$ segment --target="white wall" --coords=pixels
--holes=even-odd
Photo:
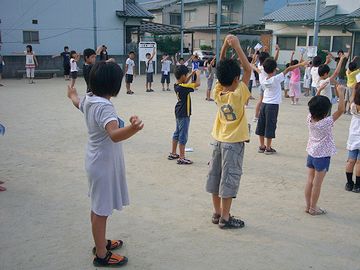
[[[360,8],[360,1],[358,0],[327,0],[326,3],[328,5],[337,5],[337,14],[346,14],[350,13],[355,10],[359,8]]]
[[[80,51],[87,47],[93,47],[93,14],[92,1],[86,0],[64,0],[60,1],[52,0],[26,1],[28,0],[1,0],[0,16],[1,22],[0,27],[2,38],[2,54],[7,55],[13,52],[22,52],[27,44],[23,44],[23,30],[30,30],[39,31],[40,40],[40,44],[31,44],[35,52],[40,55],[51,55],[62,51],[64,46],[67,45],[72,49]],[[107,44],[109,53],[112,54],[123,54],[123,21],[116,16],[116,10],[123,10],[123,0],[107,0],[105,6],[101,1],[97,0],[97,15],[98,37],[98,44]],[[38,24],[32,24],[32,19],[38,19]]]

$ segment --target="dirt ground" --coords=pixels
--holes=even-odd
[[[129,262],[125,269],[168,270],[236,269],[247,270],[279,270],[330,269],[353,270],[360,269],[360,238],[359,229],[360,219],[359,194],[344,191],[345,177],[344,168],[347,157],[346,145],[350,116],[344,115],[335,125],[334,131],[338,154],[332,159],[330,171],[325,179],[319,204],[328,210],[328,215],[315,217],[304,213],[304,199],[303,192],[307,172],[305,167],[307,134],[306,118],[307,112],[307,98],[301,97],[301,105],[291,106],[286,99],[280,107],[279,123],[274,147],[278,150],[278,155],[268,156],[257,153],[258,141],[253,132],[250,144],[246,145],[243,176],[238,197],[234,202],[231,213],[244,219],[246,223],[245,229],[224,231],[211,223],[212,208],[210,196],[204,189],[210,155],[211,130],[216,111],[216,105],[205,101],[205,77],[198,92],[192,94],[193,105],[188,146],[195,150],[187,155],[195,163],[191,166],[178,166],[175,161],[167,161],[172,133],[175,127],[173,110],[176,100],[174,92],[164,92],[160,91],[159,76],[155,77],[155,93],[144,93],[144,75],[136,78],[133,86],[134,96],[125,95],[125,86],[113,101],[120,117],[127,119],[135,113],[145,122],[145,129],[124,143],[127,174],[131,205],[121,212],[116,212],[109,218],[108,237],[126,241],[121,253],[129,257]],[[74,108],[66,97],[66,83],[60,78],[47,80],[37,80],[35,85],[29,85],[23,80],[4,80],[5,87],[0,87],[0,122],[7,127],[5,136],[0,138],[0,177],[8,191],[0,192],[0,270],[35,269],[93,269],[91,249],[93,245],[89,219],[89,200],[87,196],[87,182],[84,166],[84,157],[87,133],[82,114]],[[76,83],[79,92],[84,93],[86,88],[82,77]],[[247,109],[250,123],[254,113],[254,100]]]

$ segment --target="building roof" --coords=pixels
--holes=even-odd
[[[180,34],[181,32],[181,28],[177,26],[168,25],[164,24],[156,23],[148,21],[142,21],[140,27],[140,32],[143,33],[151,33],[155,35],[167,35]],[[193,33],[193,31],[186,29],[184,29],[184,33]]]
[[[152,1],[150,0],[145,1],[147,2],[143,1],[140,3],[141,7],[147,10],[156,10],[164,8],[166,6],[174,4],[179,1],[177,0],[156,0]]]
[[[274,31],[265,29],[265,24],[252,24],[248,25],[243,25],[234,29],[229,31],[229,33],[236,35],[253,35],[268,34],[272,34],[272,32]]]
[[[354,20],[346,15],[335,15],[335,16],[321,20],[319,22],[320,26],[347,26],[351,25],[355,23]],[[314,24],[312,20],[311,22],[308,22],[307,25],[312,25]]]
[[[359,18],[360,16],[360,8],[347,15],[348,17],[353,18]]]
[[[126,1],[125,6],[125,10],[123,11],[116,11],[117,16],[122,17],[141,18],[151,19],[155,17],[150,13],[150,12],[145,9],[141,7],[134,1]]]
[[[312,1],[307,1],[309,2],[290,3],[286,5],[274,12],[262,18],[261,20],[267,22],[265,21],[280,22],[278,23],[285,22],[309,21],[314,20],[315,14],[315,8],[316,4]],[[322,2],[320,6],[320,19],[330,17],[334,15],[336,10],[337,6],[332,5],[326,6],[326,2]]]

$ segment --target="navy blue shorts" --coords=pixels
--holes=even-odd
[[[309,155],[308,154],[307,161],[307,167],[313,169],[320,172],[324,171],[328,172],[329,171],[330,161],[331,157],[327,157],[315,158]]]
[[[177,141],[182,145],[186,145],[188,138],[188,133],[190,121],[190,117],[178,117],[180,118],[176,118],[176,129],[173,135],[173,140]]]

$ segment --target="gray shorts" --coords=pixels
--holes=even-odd
[[[153,73],[152,72],[148,72],[147,74],[146,72],[146,83],[152,83],[153,81]]]
[[[222,198],[235,198],[238,192],[242,171],[245,144],[243,142],[235,143],[227,143],[216,141],[212,144],[213,148],[212,158],[209,165],[210,167],[207,179],[206,187],[206,191],[213,194],[218,194]]]

